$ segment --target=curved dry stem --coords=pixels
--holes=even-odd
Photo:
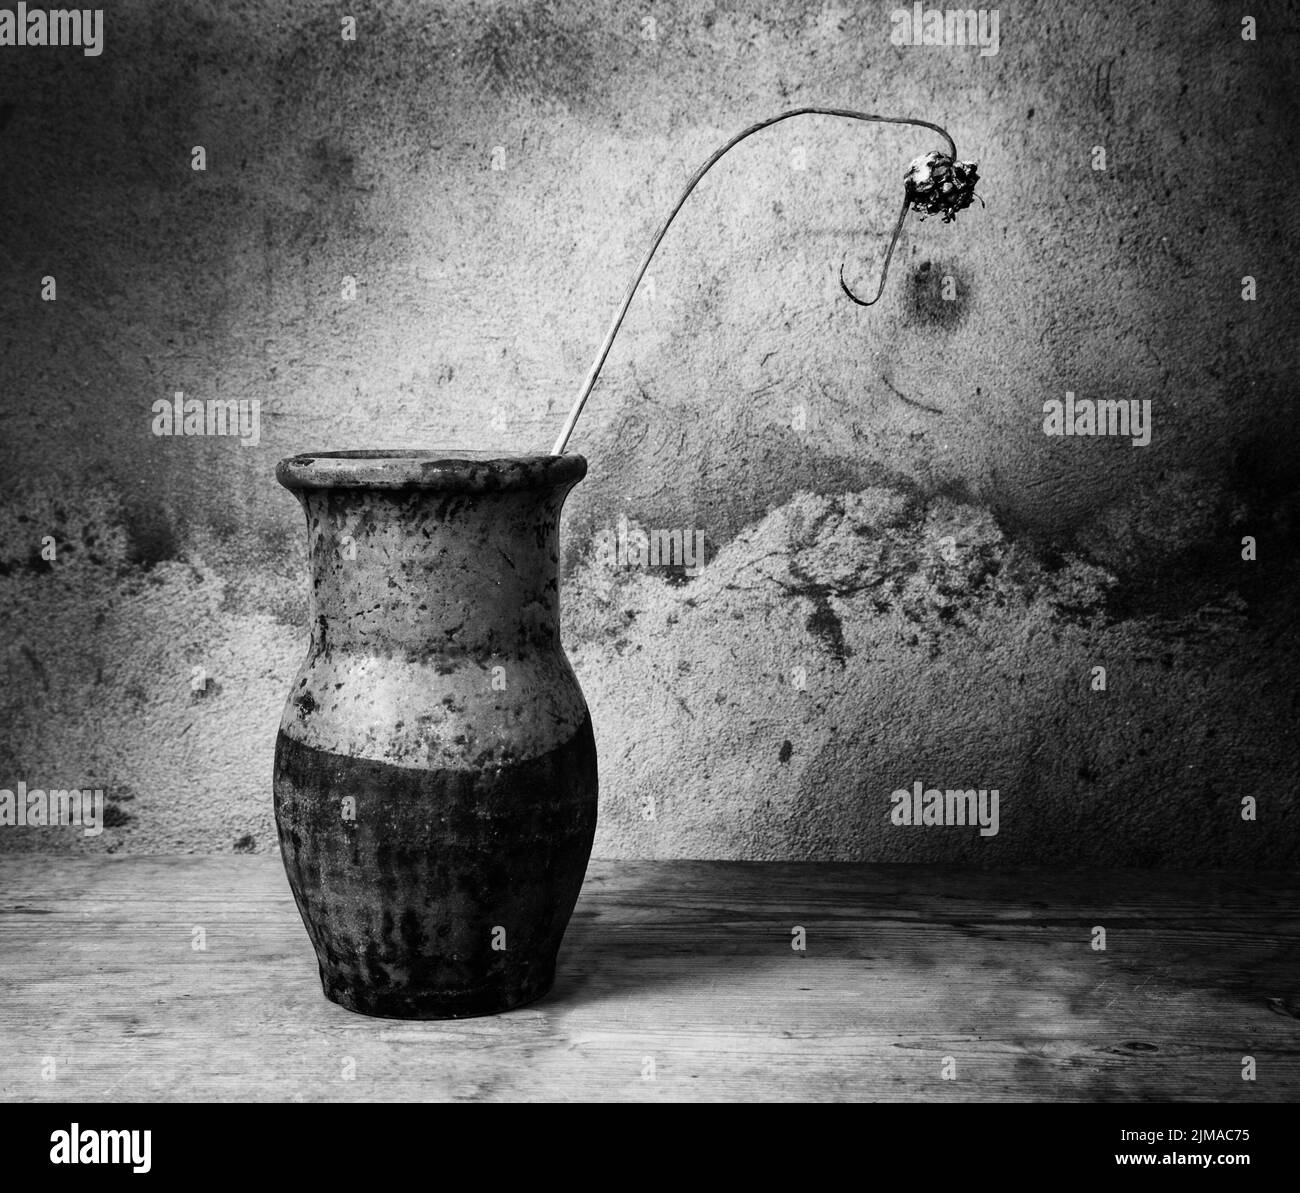
[[[926,128],[938,133],[947,141],[950,158],[956,159],[955,141],[941,126],[922,120],[863,113],[851,110],[816,107],[804,107],[788,111],[748,127],[718,148],[692,176],[676,203],[658,230],[638,270],[630,283],[552,451],[554,455],[562,454],[595,383],[637,289],[657,249],[674,219],[696,186],[713,165],[732,148],[748,137],[774,124],[801,115],[824,115],[870,122],[911,125]],[[886,260],[885,273],[902,225],[900,217]],[[872,305],[853,296],[845,286],[846,294],[860,305]],[[883,291],[884,279],[882,275],[881,288],[876,297]],[[903,213],[904,218],[908,209],[905,202]]]
[[[886,282],[893,253],[906,219],[912,198],[905,192],[903,203],[887,251],[882,270],[882,275],[875,297],[869,300],[860,299],[853,293],[844,280],[844,264],[841,264],[839,277],[841,289],[856,304],[862,306],[871,306],[880,299]]]

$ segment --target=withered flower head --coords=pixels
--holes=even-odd
[[[970,206],[978,176],[977,163],[956,161],[944,153],[933,151],[912,160],[904,175],[906,194],[914,210],[924,215],[939,214],[944,222],[952,222],[957,212]]]

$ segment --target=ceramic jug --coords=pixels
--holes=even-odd
[[[276,478],[297,497],[307,515],[311,644],[287,701],[277,740],[274,777],[275,814],[287,877],[317,955],[326,997],[356,1012],[398,1018],[456,1018],[504,1011],[544,996],[553,982],[557,952],[582,884],[596,824],[598,780],[591,716],[559,638],[558,522],[566,495],[587,473],[579,455],[520,455],[432,450],[305,454],[281,461]]]

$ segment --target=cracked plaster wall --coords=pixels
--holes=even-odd
[[[539,451],[549,445],[634,264],[684,178],[719,142],[751,121],[806,102],[920,116],[944,125],[981,169],[983,200],[952,224],[909,220],[883,301],[866,312],[839,295],[839,263],[860,288],[878,273],[906,162],[935,140],[921,131],[802,118],[751,138],[709,175],[668,235],[572,444],[592,465],[565,513],[564,637],[594,714],[603,775],[598,855],[956,861],[996,864],[1283,865],[1297,861],[1296,409],[1295,169],[1288,154],[1298,63],[1285,5],[1255,5],[1260,38],[1248,44],[1222,5],[1003,4],[999,52],[890,45],[890,5],[552,4],[353,4],[358,40],[340,41],[338,5],[126,3],[109,9],[104,52],[0,50],[0,466],[0,654],[4,669],[0,785],[104,786],[110,805],[103,835],[5,828],[0,849],[267,850],[274,846],[269,777],[275,726],[306,641],[304,536],[296,503],[272,479],[277,459],[304,450],[420,443]],[[1000,833],[892,827],[888,796],[914,782],[1000,789]],[[175,392],[261,401],[260,443],[151,436],[151,403]],[[625,516],[647,527],[703,530],[707,563],[699,575],[610,569],[593,548]],[[1063,394],[1153,401],[1153,443],[1044,437],[1041,404]],[[38,301],[42,276],[57,277],[57,302]],[[1240,300],[1244,274],[1257,277],[1259,300]],[[1257,537],[1258,561],[1240,559],[1244,534]],[[1259,820],[1240,819],[1244,795],[1258,798]]]

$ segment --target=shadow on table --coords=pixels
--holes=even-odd
[[[839,960],[922,974],[944,963],[933,931],[924,938],[901,929],[900,917],[920,915],[908,891],[888,884],[875,890],[855,888],[850,881],[839,897],[777,881],[771,867],[744,863],[675,863],[670,871],[656,863],[622,863],[590,873],[560,950],[555,986],[538,1007],[560,1011],[608,1000],[623,1001],[628,994],[654,995],[696,985],[705,996],[710,987],[750,976],[760,981],[781,968]]]

